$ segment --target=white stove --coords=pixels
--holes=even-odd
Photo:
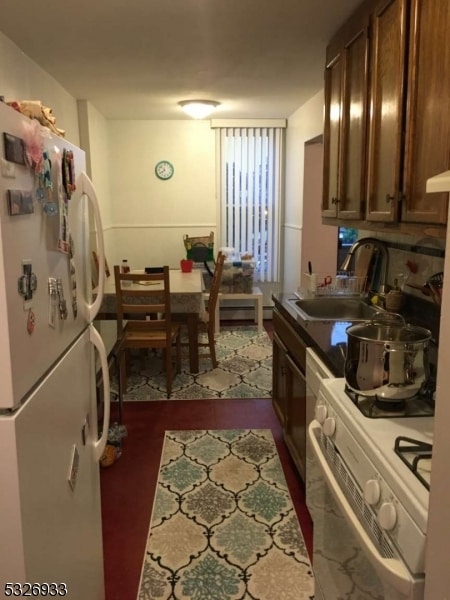
[[[402,564],[410,584],[405,584],[405,591],[399,596],[386,594],[386,598],[422,598],[425,566],[425,547],[427,524],[431,459],[430,449],[433,441],[433,416],[401,417],[396,416],[372,418],[366,416],[347,393],[344,379],[328,379],[322,381],[316,405],[315,416],[311,429],[335,477],[337,484],[348,500],[356,517],[380,555],[380,559]],[[419,473],[420,477],[410,468],[411,463]],[[396,444],[400,449],[401,457],[396,451]],[[417,452],[421,455],[421,459],[416,459]]]

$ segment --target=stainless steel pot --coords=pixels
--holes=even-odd
[[[370,321],[353,325],[347,328],[347,353],[345,363],[345,380],[350,389],[364,396],[376,396],[379,400],[392,402],[405,400],[416,395],[429,378],[428,346],[432,335],[430,331],[424,328],[407,324],[401,315],[393,313],[377,313]]]

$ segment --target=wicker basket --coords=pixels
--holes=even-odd
[[[183,240],[186,251],[187,257],[195,262],[199,262],[214,261],[214,232],[210,232],[210,236],[196,237],[189,237],[187,234],[183,236]]]

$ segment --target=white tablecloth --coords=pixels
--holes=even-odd
[[[203,278],[200,270],[196,269],[189,273],[184,273],[176,269],[169,270],[170,282],[171,309],[173,313],[197,313],[201,319],[205,312],[205,306],[203,296]],[[102,313],[112,313],[116,314],[117,310],[116,306],[115,285],[114,277],[112,276],[105,281],[103,302],[100,311]],[[139,288],[139,284],[132,284],[135,288]],[[132,271],[136,273],[145,271]],[[96,295],[96,289],[93,294]]]

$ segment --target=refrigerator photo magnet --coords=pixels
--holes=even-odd
[[[32,214],[34,211],[34,207],[32,193],[27,191],[17,190],[13,190],[9,189],[7,192],[7,198],[8,214],[11,216],[15,216],[28,214]]]
[[[26,165],[24,141],[20,138],[4,131],[3,135],[4,143],[4,149],[5,159],[11,162],[22,165]]]

